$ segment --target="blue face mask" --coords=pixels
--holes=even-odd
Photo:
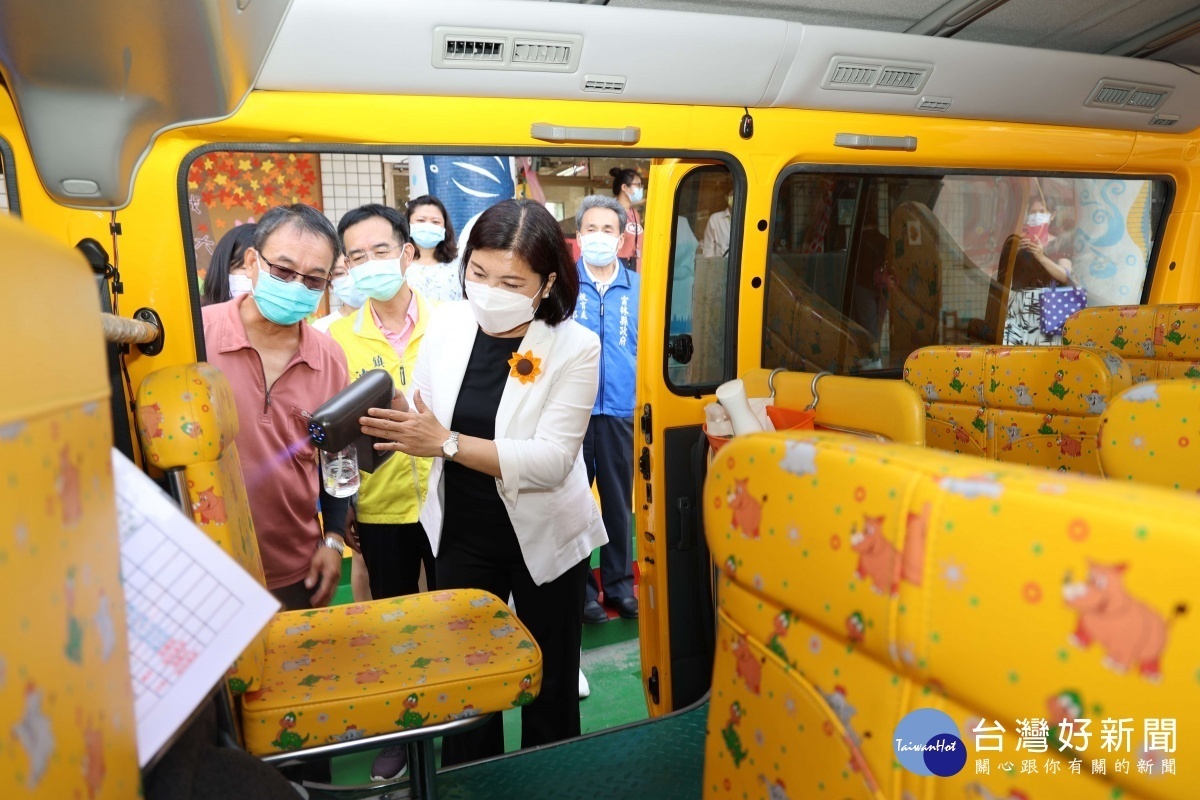
[[[382,302],[389,300],[397,294],[405,283],[405,278],[401,265],[401,258],[372,260],[351,269],[354,286],[369,298]]]
[[[579,237],[582,257],[587,264],[598,267],[607,267],[617,258],[619,238],[602,232],[595,232]]]
[[[418,247],[425,249],[433,248],[445,240],[446,233],[445,228],[431,223],[418,222],[411,225],[410,232],[411,237]]]
[[[644,191],[643,187],[631,187],[630,194],[630,200],[634,203],[638,203],[642,201],[644,195]]]
[[[332,292],[342,303],[351,308],[360,308],[365,304],[366,298],[365,294],[357,288],[351,275],[347,274],[334,279],[331,284]]]
[[[252,291],[253,298],[259,310],[267,320],[282,326],[289,326],[299,322],[315,312],[321,300],[322,292],[309,289],[299,282],[287,282],[272,276],[264,266],[259,271],[257,282]]]

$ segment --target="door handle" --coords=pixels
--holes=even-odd
[[[582,127],[565,126],[543,123],[534,123],[531,127],[531,138],[554,142],[590,142],[597,143],[636,144],[640,139],[640,128],[631,126],[622,128]]]

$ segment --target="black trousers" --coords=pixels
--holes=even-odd
[[[473,588],[487,591],[503,599],[513,596],[519,618],[532,633],[543,654],[543,678],[541,692],[535,700],[521,709],[521,746],[525,748],[546,744],[580,735],[578,684],[581,638],[584,576],[589,564],[584,560],[553,581],[539,586],[535,584],[517,550],[514,558],[496,559],[490,554],[455,547],[452,543],[443,541],[437,560],[439,590]],[[500,714],[496,714],[480,728],[443,739],[442,767],[504,754],[503,722]]]
[[[632,542],[630,521],[633,479],[633,418],[623,418],[604,415],[592,415],[583,443],[583,452],[589,483],[596,481],[601,507],[602,517],[609,540],[600,550],[600,571],[605,599],[609,601],[633,596]],[[588,570],[586,600],[597,601],[599,592],[594,573]]]
[[[284,611],[306,610],[311,608],[311,597],[316,590],[306,588],[303,579],[301,581],[285,586],[270,590],[274,596],[283,606]]]
[[[358,521],[357,530],[362,555],[367,567],[372,598],[376,600],[414,594],[419,591],[419,577],[422,563],[425,567],[428,589],[432,590],[435,585],[436,566],[430,543],[420,523],[402,524],[373,524]]]

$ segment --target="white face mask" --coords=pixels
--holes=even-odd
[[[253,284],[248,275],[235,273],[228,276],[228,283],[231,297],[235,298],[243,294],[249,294],[252,290]]]
[[[618,238],[602,232],[596,232],[582,235],[579,239],[581,254],[587,264],[598,267],[607,267],[617,258],[618,246]]]
[[[1030,227],[1035,227],[1050,224],[1052,215],[1048,212],[1035,212],[1027,215],[1026,225]]]
[[[487,333],[498,334],[509,331],[532,320],[536,312],[532,298],[519,293],[499,288],[494,288],[479,282],[467,281],[465,285],[467,298],[480,328]]]

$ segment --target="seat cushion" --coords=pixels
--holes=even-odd
[[[336,607],[278,614],[268,628],[264,679],[260,689],[243,695],[244,742],[249,753],[264,755],[420,727],[521,706],[533,700],[541,686],[542,655],[533,638],[499,598],[478,590],[452,590]]]

